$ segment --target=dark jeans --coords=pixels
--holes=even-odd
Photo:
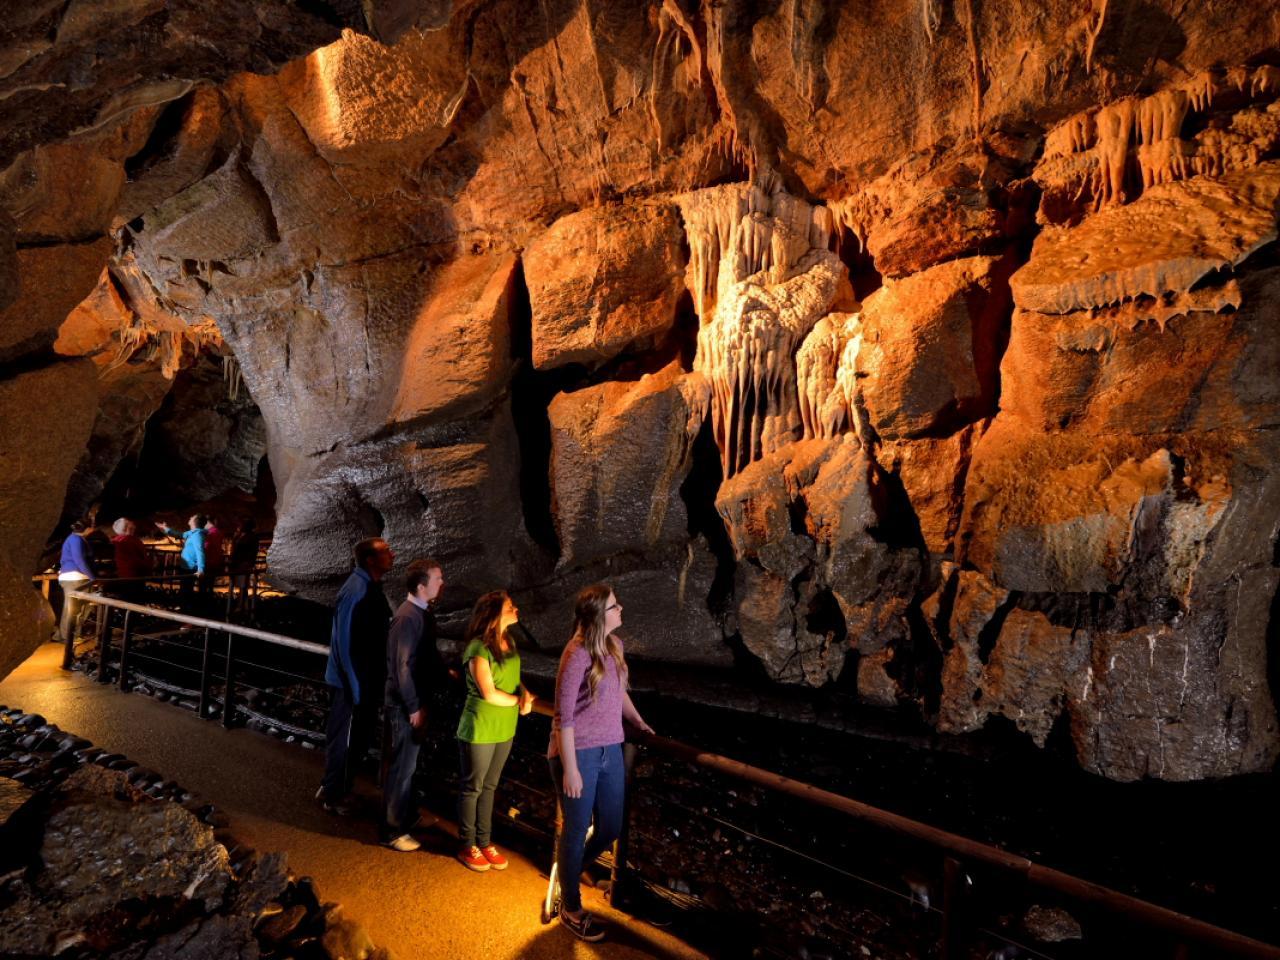
[[[496,787],[513,745],[512,740],[496,743],[471,743],[458,740],[461,772],[458,805],[459,838],[463,847],[475,845],[485,847],[491,842],[492,816]]]
[[[340,688],[331,688],[331,706],[326,727],[325,770],[321,786],[324,798],[334,804],[351,792],[357,768],[368,752],[377,729],[378,703],[366,701],[358,705],[353,703],[348,692]]]
[[[381,827],[382,840],[389,841],[406,833],[416,818],[413,788],[413,777],[416,770],[420,747],[414,736],[408,713],[402,704],[388,704],[387,712],[390,746],[389,757],[383,785],[383,809]]]
[[[591,863],[616,840],[621,831],[624,806],[626,779],[622,744],[575,750],[583,785],[579,798],[568,798],[563,792],[563,765],[559,756],[550,759],[551,771],[563,817],[563,824],[556,858],[564,910],[575,913],[581,910],[580,877],[584,863]],[[586,833],[594,815],[595,827],[590,842],[586,843]]]

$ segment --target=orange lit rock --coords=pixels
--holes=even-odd
[[[613,382],[555,396],[548,409],[552,446],[550,473],[554,517],[561,550],[560,565],[571,566],[612,554],[646,550],[687,539],[687,515],[679,490],[690,468],[691,447],[706,414],[708,388],[700,376],[684,374],[676,362],[633,382]]]
[[[391,415],[395,421],[456,418],[485,408],[506,388],[511,367],[510,328],[511,295],[517,266],[514,254],[497,252],[475,256],[462,256],[434,272],[406,342],[398,389]]]
[[[861,346],[856,359],[861,395],[872,427],[885,440],[908,437],[977,420],[994,412],[999,340],[1009,307],[1007,285],[1009,263],[991,258],[973,258],[941,264],[902,280],[891,280],[865,300],[862,311]]]
[[[1264,427],[1276,423],[1280,413],[1280,354],[1272,329],[1271,306],[1280,294],[1280,271],[1273,268],[1247,274],[1218,287],[1204,288],[1182,296],[1168,306],[1155,302],[1055,316],[1017,311],[1003,365],[1002,409],[1033,426],[1048,430],[1072,429],[1088,433],[1146,433]]]
[[[594,208],[560,218],[526,249],[523,260],[533,318],[533,362],[537,368],[550,368],[570,363],[597,364],[627,349],[640,350],[657,342],[673,326],[684,283],[685,260],[678,211],[673,205],[657,204],[642,206],[619,205]]]
[[[65,360],[0,381],[0,422],[6,426],[0,434],[0,460],[7,465],[0,478],[0,550],[11,570],[22,571],[25,578],[34,573],[46,539],[57,522],[62,509],[62,494],[90,434],[97,406],[98,385],[93,364],[84,360]],[[6,634],[0,647],[0,669],[6,669],[25,658],[44,637],[36,634],[37,621],[28,621],[12,634]],[[39,495],[45,491],[58,491],[58,496]]]
[[[1019,308],[1044,313],[1063,313],[1135,300],[1141,297],[1159,298],[1184,293],[1212,271],[1229,268],[1277,237],[1274,207],[1280,192],[1280,161],[1269,161],[1213,179],[1202,177],[1154,186],[1129,205],[1109,207],[1076,227],[1046,227],[1036,239],[1031,259],[1009,281]]]
[[[0,314],[0,361],[52,346],[58,335],[58,329],[72,309],[92,291],[114,246],[108,237],[86,243],[22,248],[17,253],[20,288],[17,300]]]

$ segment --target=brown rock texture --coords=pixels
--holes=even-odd
[[[679,298],[684,289],[684,236],[675,204],[592,208],[562,217],[525,249],[524,266],[533,318],[532,343],[534,365],[542,369],[570,363],[596,364],[626,350],[638,351],[652,345],[674,325]]]
[[[103,362],[104,412],[71,499],[81,498],[137,431],[120,398],[152,395],[148,355],[170,376],[203,349],[234,357],[261,418],[281,511],[271,558],[274,575],[309,597],[329,600],[352,539],[382,533],[402,556],[427,552],[447,560],[453,604],[495,585],[517,590],[540,637],[563,635],[567,598],[591,579],[612,578],[627,609],[628,649],[663,660],[725,663],[730,644],[786,684],[850,683],[867,703],[916,711],[945,731],[971,731],[1001,715],[1038,743],[1065,730],[1083,766],[1111,777],[1189,779],[1268,769],[1280,747],[1266,660],[1277,575],[1277,200],[1280,184],[1280,24],[1264,5],[1231,2],[1190,10],[1169,0],[995,5],[622,2],[375,3],[294,11],[269,3],[208,13],[129,0],[94,24],[80,5],[36,5],[0,48],[0,120],[13,116],[0,192],[15,242],[0,255],[0,276],[46,277],[47,304],[1,290],[0,363],[33,363],[79,295],[99,290],[56,334],[59,352],[131,358],[128,377]],[[164,38],[151,63],[138,60],[146,39]],[[73,62],[88,80],[67,87]]]

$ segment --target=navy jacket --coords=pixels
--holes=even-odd
[[[431,694],[442,690],[447,682],[447,672],[436,643],[437,634],[435,616],[428,610],[424,610],[406,598],[395,613],[388,635],[386,699],[389,704],[403,706],[407,713],[412,713],[423,707]]]
[[[356,705],[368,700],[376,703],[382,692],[388,627],[391,611],[381,587],[374,583],[366,571],[357,567],[339,590],[336,602],[325,679],[330,686],[345,690]]]

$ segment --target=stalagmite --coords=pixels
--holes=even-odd
[[[833,313],[819,320],[796,354],[797,380],[804,439],[829,439],[856,429],[855,404],[856,359],[862,342],[861,315]]]

